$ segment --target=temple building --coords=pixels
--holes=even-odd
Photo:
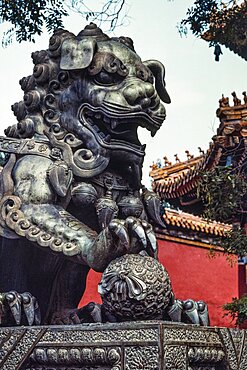
[[[208,302],[212,325],[231,325],[228,318],[223,318],[222,304],[231,301],[233,297],[240,297],[247,292],[246,277],[246,265],[244,259],[237,262],[237,256],[232,266],[228,262],[226,256],[217,244],[217,237],[225,235],[232,228],[231,224],[234,220],[229,220],[229,224],[206,220],[202,218],[203,206],[202,202],[197,195],[197,187],[202,171],[211,171],[217,166],[229,166],[244,170],[246,165],[247,147],[247,99],[245,91],[241,101],[233,91],[233,106],[229,102],[229,98],[223,96],[219,101],[219,107],[216,113],[220,123],[216,134],[213,138],[208,150],[204,152],[199,148],[200,154],[195,157],[186,150],[187,160],[182,163],[175,154],[176,163],[172,164],[165,156],[163,167],[159,162],[152,165],[150,175],[152,179],[153,190],[165,201],[163,216],[166,228],[156,230],[159,241],[160,253],[160,258],[166,267],[172,279],[175,293],[178,297],[184,299],[191,293],[193,299],[202,299]],[[246,225],[246,216],[243,210],[241,216],[242,226]],[[216,258],[210,259],[210,251],[216,252]]]

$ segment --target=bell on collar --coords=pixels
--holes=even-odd
[[[90,184],[88,183],[81,183],[77,185],[72,189],[71,195],[73,203],[78,207],[85,206],[87,206],[91,204],[95,204],[95,203],[97,199],[98,198],[96,189]]]
[[[132,216],[138,218],[140,217],[143,211],[143,205],[140,199],[131,192],[129,192],[129,194],[123,197],[119,203],[118,202],[119,209],[123,218],[128,218],[126,217]]]
[[[116,203],[112,198],[112,183],[113,183],[112,179],[106,179],[105,181],[105,185],[107,189],[106,194],[106,195],[100,198],[96,203],[96,211],[98,218],[100,227],[103,229],[107,227],[112,220],[117,217],[118,213],[118,207]]]

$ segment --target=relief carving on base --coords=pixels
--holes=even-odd
[[[163,321],[149,321],[147,322],[134,322],[103,324],[92,324],[76,326],[60,326],[5,328],[0,329],[0,370],[7,370],[135,370],[139,369],[146,370],[247,370],[247,342],[246,332],[242,330],[222,328],[203,328],[190,325],[168,323]]]
[[[132,347],[127,347],[125,350],[125,367],[123,367],[127,370],[141,369],[150,370],[158,370],[160,369],[159,364],[159,350],[158,346],[130,346]]]

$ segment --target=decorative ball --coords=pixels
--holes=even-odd
[[[120,212],[124,218],[131,216],[139,218],[143,211],[143,206],[141,201],[139,198],[132,195],[126,195],[128,196],[124,196],[118,204],[118,205]]]
[[[98,290],[101,296],[105,310],[112,314],[120,321],[140,320],[151,319],[160,319],[171,298],[172,289],[169,276],[163,265],[153,258],[148,256],[129,254],[123,256],[112,261],[103,273],[101,281],[98,286]]]
[[[97,198],[97,192],[96,190],[91,184],[87,183],[80,183],[72,189],[71,195],[74,204],[79,207],[83,206],[87,206],[96,202]]]

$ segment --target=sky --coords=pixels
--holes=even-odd
[[[148,175],[152,162],[167,156],[171,162],[175,162],[174,156],[176,153],[181,160],[186,160],[185,150],[189,150],[191,154],[199,155],[198,147],[206,150],[212,137],[216,132],[219,122],[215,114],[218,105],[218,101],[222,94],[231,98],[231,93],[235,91],[240,99],[243,91],[247,90],[247,63],[237,55],[222,46],[222,55],[219,62],[215,62],[213,48],[209,48],[208,43],[191,35],[181,38],[176,27],[180,20],[185,17],[186,11],[192,4],[193,0],[176,0],[172,1],[164,0],[127,0],[128,8],[128,18],[123,21],[123,25],[115,29],[113,36],[128,36],[134,40],[135,50],[143,60],[156,59],[162,62],[166,69],[166,86],[172,101],[170,105],[166,105],[167,117],[161,128],[153,139],[145,129],[140,129],[139,136],[142,144],[147,144],[143,173],[143,181],[147,186],[151,183]],[[42,36],[37,38],[35,43],[14,43],[6,48],[0,48],[1,84],[0,115],[0,134],[3,134],[3,129],[16,122],[10,107],[13,103],[22,99],[23,93],[18,82],[23,76],[31,75],[33,67],[31,59],[31,52],[48,48],[49,36],[45,31]],[[64,26],[70,31],[77,34],[84,28],[87,22],[77,14],[73,13],[65,19]],[[0,38],[5,27],[0,24]],[[106,32],[107,26],[102,25],[102,29]]]

